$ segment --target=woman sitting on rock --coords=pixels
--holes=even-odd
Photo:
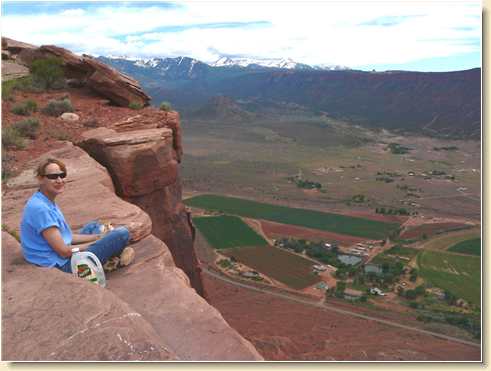
[[[47,159],[38,166],[36,175],[39,183],[39,189],[28,201],[24,209],[20,229],[21,244],[24,257],[29,262],[36,265],[46,267],[54,267],[71,274],[71,263],[70,259],[73,253],[86,250],[95,254],[99,259],[101,264],[105,264],[111,257],[121,255],[120,265],[128,265],[134,257],[134,250],[130,247],[126,247],[129,240],[129,230],[125,227],[119,227],[101,234],[101,225],[97,222],[92,222],[86,225],[76,234],[72,232],[55,200],[56,197],[64,191],[67,172],[65,164],[57,159]]]

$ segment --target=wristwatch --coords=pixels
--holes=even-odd
[[[72,254],[80,252],[80,248],[76,247],[75,247],[71,249]]]

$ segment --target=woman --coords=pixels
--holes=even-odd
[[[119,227],[105,234],[94,234],[100,231],[100,224],[93,222],[88,224],[81,229],[79,234],[72,233],[70,227],[66,222],[63,214],[55,202],[55,198],[64,191],[67,172],[65,164],[59,160],[50,158],[42,162],[37,168],[36,175],[39,185],[39,189],[27,202],[23,212],[20,231],[21,244],[24,257],[29,262],[36,265],[46,267],[54,267],[71,274],[71,264],[70,259],[73,253],[86,250],[95,254],[104,265],[111,257],[122,254],[126,255],[126,262],[131,261],[134,255],[133,249],[129,247],[125,249],[129,239],[128,229],[124,227]]]

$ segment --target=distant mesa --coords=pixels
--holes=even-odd
[[[232,98],[225,96],[215,96],[208,101],[208,103],[193,112],[190,116],[197,119],[212,120],[217,120],[231,122],[246,122],[256,118],[255,114],[244,109],[234,100]]]

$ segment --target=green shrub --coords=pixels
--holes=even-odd
[[[34,118],[29,118],[24,120],[17,122],[12,125],[13,128],[18,131],[21,136],[26,137],[33,139],[35,139],[38,135],[40,125],[38,120]]]
[[[167,112],[171,111],[172,109],[171,104],[168,102],[164,101],[162,102],[161,102],[160,106],[160,110]]]
[[[143,105],[140,103],[135,102],[131,102],[128,106],[128,108],[135,110],[139,110],[143,108]]]
[[[65,98],[61,100],[50,100],[47,105],[42,111],[46,114],[52,116],[59,116],[64,113],[67,112],[73,112],[74,110],[71,102],[69,98]]]
[[[50,57],[43,59],[38,59],[34,61],[31,66],[31,72],[33,80],[33,84],[38,87],[42,89],[57,89],[64,87],[64,74],[62,66],[62,59],[55,57]]]
[[[57,140],[64,141],[72,141],[73,138],[72,138],[71,134],[67,132],[67,131],[57,127],[53,127],[48,129],[47,135]]]
[[[27,100],[27,101],[17,104],[11,109],[11,112],[18,115],[28,116],[32,113],[37,111],[37,104],[35,101],[31,100]]]
[[[4,81],[2,83],[2,100],[13,100],[13,95],[14,91],[19,90],[24,91],[28,91],[32,90],[32,80],[31,76],[26,76],[21,78]]]
[[[13,158],[14,158],[12,154],[7,151],[5,147],[3,147],[1,152],[2,176],[2,181],[6,180],[13,175],[12,168],[11,170],[11,165]]]
[[[4,147],[21,149],[25,147],[24,139],[23,138],[21,134],[15,127],[11,126],[10,127],[4,128],[2,131],[2,144]]]

